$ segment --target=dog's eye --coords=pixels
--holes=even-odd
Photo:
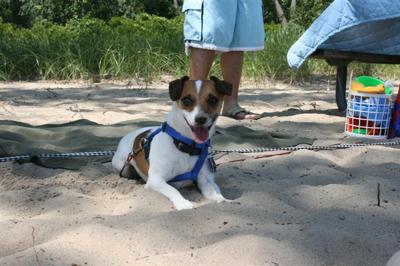
[[[183,105],[187,107],[193,104],[193,100],[189,97],[185,97],[181,100],[183,104]]]
[[[209,96],[208,100],[207,101],[208,104],[212,106],[217,104],[218,102],[218,98],[217,98],[213,96]]]

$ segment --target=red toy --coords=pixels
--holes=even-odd
[[[361,117],[359,118],[352,117],[348,117],[347,120],[347,125],[346,131],[351,132],[363,135],[369,135],[376,136],[383,135],[385,134],[384,129],[378,126],[377,126],[371,121]]]

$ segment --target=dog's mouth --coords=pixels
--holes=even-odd
[[[192,136],[193,140],[197,143],[203,143],[208,140],[209,136],[209,128],[207,127],[194,127],[190,126],[190,127],[192,131]]]
[[[199,144],[203,143],[207,141],[209,137],[209,131],[212,125],[208,127],[204,126],[191,126],[185,118],[185,120],[188,126],[190,127],[191,131],[192,138],[195,142]]]

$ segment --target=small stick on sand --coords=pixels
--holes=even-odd
[[[286,155],[291,153],[293,152],[289,151],[287,152],[279,153],[275,154],[271,154],[263,155],[255,156],[252,158],[256,159],[267,158],[277,156]]]
[[[41,263],[40,263],[36,248],[35,247],[35,238],[34,231],[35,233],[35,229],[32,225],[32,230],[31,234],[32,238],[32,247],[35,254],[37,264],[40,266],[41,266]]]
[[[381,207],[380,206],[380,183],[378,183],[377,186],[377,206]]]

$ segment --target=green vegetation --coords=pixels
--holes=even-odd
[[[119,18],[113,18],[107,23],[98,19],[92,19],[70,20],[65,26],[42,22],[35,23],[31,29],[17,28],[10,24],[0,24],[0,79],[64,79],[87,78],[97,74],[103,77],[124,78],[131,77],[142,78],[148,80],[152,77],[162,73],[178,74],[186,70],[186,60],[183,52],[182,27],[182,17],[169,20],[165,18],[143,15],[135,19]]]
[[[289,24],[285,26],[277,24],[271,24],[266,26],[266,36],[267,36],[264,50],[256,53],[248,53],[245,61],[244,74],[245,76],[257,79],[269,78],[274,79],[288,79],[292,80],[296,79],[309,77],[313,72],[312,66],[308,61],[297,71],[289,68],[286,57],[287,52],[290,47],[301,35],[303,31],[303,28],[295,24]]]
[[[8,22],[21,27],[31,27],[35,22],[43,20],[57,24],[66,24],[70,19],[95,18],[107,21],[113,17],[120,16],[131,18],[135,17],[137,14],[144,13],[170,18],[177,16],[179,13],[179,1],[177,1],[178,6],[173,6],[173,0],[89,0],[0,0],[0,16],[4,22]]]
[[[111,78],[115,79],[132,78],[149,81],[163,74],[178,76],[188,73],[187,58],[184,51],[182,26],[184,17],[178,14],[182,1],[164,0],[99,0],[95,1],[79,0],[0,0],[0,80],[45,79]],[[286,57],[287,50],[300,36],[308,24],[329,4],[332,0],[302,0],[293,8],[294,0],[264,0],[264,6],[267,37],[265,50],[255,53],[246,54],[244,73],[245,78],[261,80],[265,78],[291,80],[308,79],[316,75],[334,75],[334,69],[321,60],[309,60],[297,71],[290,69],[287,64]],[[383,65],[353,64],[354,73],[373,74],[392,78],[399,71],[399,67]],[[276,24],[280,21],[273,6],[281,3],[285,19],[290,21],[285,24]],[[213,67],[213,73],[219,75],[219,67]],[[217,58],[215,65],[220,64]]]
[[[187,72],[187,59],[184,51],[182,27],[183,17],[177,17],[170,19],[154,16],[142,15],[132,19],[116,17],[111,19],[107,22],[97,19],[90,19],[70,20],[66,25],[58,25],[46,22],[37,22],[30,29],[18,28],[10,24],[0,24],[0,79],[65,79],[88,78],[92,76],[99,76],[103,78],[124,78],[133,77],[147,81],[162,74],[182,75]],[[286,62],[286,53],[291,44],[302,34],[302,28],[296,25],[281,26],[277,25],[268,26],[268,36],[265,51],[247,54],[244,72],[245,76],[253,78],[288,78],[305,77],[312,73],[308,64],[299,71],[294,71],[289,69]]]

